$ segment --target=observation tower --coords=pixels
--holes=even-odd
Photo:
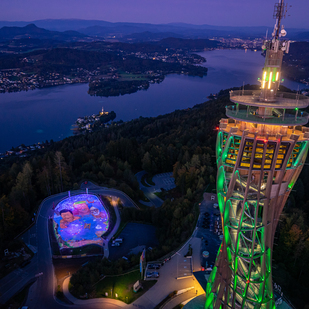
[[[286,6],[283,0],[275,5],[274,17],[276,21],[271,39],[264,41],[263,49],[267,51],[261,81],[261,89],[257,91],[230,91],[230,99],[235,105],[225,107],[227,119],[221,119],[217,138],[216,153],[218,170],[217,177],[217,193],[222,222],[224,238],[219,250],[214,267],[207,284],[205,308],[223,309],[228,308],[275,308],[272,279],[272,254],[275,232],[281,212],[306,160],[309,143],[309,128],[303,127],[308,121],[308,114],[299,110],[309,105],[309,98],[298,94],[279,92],[283,54],[289,51],[290,42],[281,38],[287,34],[280,22],[286,14]]]

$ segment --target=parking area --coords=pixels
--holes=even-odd
[[[213,206],[217,203],[212,200],[204,200],[200,206],[200,215],[198,223],[198,229],[195,237],[201,238],[201,249],[200,247],[201,255],[201,266],[205,268],[212,267],[215,262],[219,247],[222,241],[220,238],[222,234],[222,230],[220,213],[218,208]],[[203,256],[203,252],[207,251],[210,257]]]
[[[158,279],[160,276],[160,272],[161,266],[165,265],[158,262],[159,263],[154,262],[156,263],[148,263],[146,266],[145,272],[145,276],[144,276],[146,280],[149,279]]]
[[[162,188],[167,191],[172,189],[176,187],[175,183],[175,179],[173,177],[173,173],[171,172],[169,173],[164,173],[155,175],[152,180],[155,184],[156,189],[160,189]]]
[[[178,255],[177,260],[178,258],[178,262],[177,264],[178,266],[177,271],[177,277],[178,279],[192,276],[192,259],[187,257],[185,257]]]
[[[117,238],[121,238],[123,239],[122,243],[118,246],[112,246],[112,241],[109,242],[109,259],[117,259],[122,257],[133,253],[136,254],[142,251],[144,247],[148,248],[149,247],[155,247],[158,243],[156,236],[156,228],[153,226],[144,224],[134,223],[128,223]]]

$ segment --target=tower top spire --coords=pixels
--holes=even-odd
[[[230,96],[230,100],[236,104],[236,109],[233,107],[227,107],[226,113],[228,117],[249,122],[272,125],[283,125],[287,126],[296,125],[303,125],[307,123],[309,119],[309,115],[303,112],[298,117],[298,108],[306,108],[309,104],[309,99],[308,97],[297,94],[279,92],[279,87],[282,80],[281,77],[282,62],[284,54],[289,52],[290,41],[281,37],[287,36],[282,24],[282,19],[286,16],[287,6],[284,0],[279,0],[275,7],[273,16],[276,20],[273,33],[271,38],[264,41],[262,49],[266,51],[264,68],[263,69],[262,78],[259,79],[261,83],[261,91],[231,91]],[[241,114],[241,106],[247,106],[247,112],[244,113],[244,120]],[[294,117],[287,113],[286,110],[295,110],[297,115]],[[278,109],[283,110],[278,112]]]
[[[284,0],[280,0],[278,1],[280,2],[275,4],[273,16],[276,21],[274,28],[274,30],[272,36],[275,40],[278,40],[281,36],[285,36],[286,35],[286,31],[284,29],[283,24],[281,27],[281,23],[282,19],[286,17],[287,9],[287,4],[284,3]]]

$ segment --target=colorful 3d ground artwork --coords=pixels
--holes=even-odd
[[[104,240],[100,237],[108,230],[109,224],[109,218],[103,204],[97,196],[89,194],[82,194],[80,195],[72,196],[61,201],[54,209],[54,230],[60,249],[69,248],[74,248],[92,244],[102,245]]]

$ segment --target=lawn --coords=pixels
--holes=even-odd
[[[156,280],[146,281],[142,281],[143,289],[140,289],[136,294],[133,290],[133,286],[136,281],[141,279],[141,275],[138,269],[131,272],[123,275],[117,276],[106,277],[102,280],[96,284],[96,293],[95,297],[105,297],[117,299],[127,303],[130,303],[134,301],[142,295],[156,283]]]
[[[133,74],[121,73],[119,79],[119,81],[123,81],[138,80],[149,80],[149,79],[146,75],[138,74]]]
[[[166,191],[164,192],[155,192],[154,194],[160,198],[160,199],[165,200],[166,198],[167,192]]]

